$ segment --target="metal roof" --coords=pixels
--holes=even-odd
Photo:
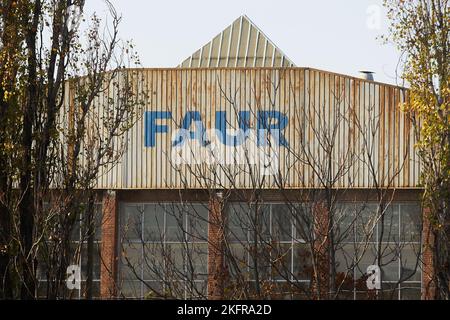
[[[246,15],[242,15],[229,26],[196,52],[181,63],[178,67],[187,68],[212,67],[292,67],[296,66]]]

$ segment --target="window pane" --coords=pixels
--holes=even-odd
[[[421,275],[419,265],[420,267],[420,245],[407,245],[402,248],[401,253],[401,278],[403,282],[403,280],[410,281],[421,281]]]
[[[85,211],[81,212],[83,213],[78,213],[75,221],[73,227],[71,235],[71,240],[76,241],[87,241],[89,234],[87,216],[85,215]],[[94,204],[93,221],[94,233],[94,237],[95,241],[101,241],[102,219],[102,204],[96,203],[98,204]],[[85,210],[86,206],[83,206],[82,210]]]
[[[293,222],[295,226],[295,239],[298,241],[304,241],[309,242],[308,240],[313,239],[312,232],[312,220],[311,222],[312,214],[309,206],[304,204],[297,204],[292,207],[293,212],[292,214]]]
[[[399,239],[399,206],[396,204],[391,204],[385,211],[384,218],[384,222],[383,224],[380,218],[378,228],[378,235],[380,238],[382,234],[383,242],[393,242],[398,243]]]
[[[122,284],[120,294],[127,298],[141,298],[141,294],[142,282],[140,281],[124,281]]]
[[[256,280],[256,276],[260,280],[269,279],[271,272],[272,262],[271,257],[271,251],[274,250],[268,248],[267,244],[262,243],[258,243],[255,248],[255,244],[249,244],[251,249],[249,252],[249,274],[251,280]],[[276,255],[281,258],[285,257],[280,253],[283,252],[283,248],[275,250],[281,254],[272,253],[272,255]],[[275,276],[277,274],[274,270]]]
[[[296,300],[310,300],[311,298],[311,289],[310,285],[312,285],[308,282],[297,282],[292,285],[293,299]]]
[[[311,266],[312,264],[311,253],[308,245],[304,244],[294,244],[293,251],[293,274],[294,280],[311,280]]]
[[[143,269],[143,276],[144,280],[164,280],[164,264],[165,262],[163,258],[164,256],[164,245],[156,243],[154,244],[146,244],[144,248],[143,263],[142,265]]]
[[[183,299],[185,298],[186,290],[186,285],[187,285],[185,281],[170,281],[165,283],[166,292],[168,293],[168,298]]]
[[[80,229],[82,221],[81,219],[81,215],[79,214],[78,213],[74,223],[71,234],[71,240],[74,241],[80,241],[81,237],[81,231]]]
[[[249,228],[249,208],[246,204],[234,203],[229,205],[228,210],[228,221],[229,237],[230,241],[247,241],[247,231]]]
[[[40,249],[38,252],[38,263],[36,273],[37,271],[36,276],[37,280],[47,280],[48,265],[49,261],[47,250],[47,246],[45,244],[45,247]]]
[[[253,204],[247,213],[249,220],[249,239],[252,243],[255,238],[260,242],[266,242],[270,241],[270,204]]]
[[[122,247],[122,255],[121,259],[122,263],[121,274],[122,279],[131,279],[135,280],[141,278],[142,266],[142,244],[123,244]]]
[[[142,216],[143,210],[141,206],[137,205],[124,205],[122,210],[123,214],[122,228],[122,232],[121,236],[125,239],[132,241],[142,241]]]
[[[207,292],[207,282],[205,281],[196,281],[193,283],[189,283],[188,288],[188,298],[197,299],[202,299],[206,298]]]
[[[389,245],[382,248],[381,255],[381,263],[382,281],[399,281],[399,248],[394,245]]]
[[[421,228],[422,220],[422,212],[420,204],[403,204],[400,206],[401,212],[401,240],[407,242],[420,242],[421,234],[420,234],[422,227]]]
[[[272,250],[271,259],[272,271],[272,275],[273,279],[278,280],[290,280],[291,278],[292,271],[291,267],[292,263],[292,248],[291,244],[282,244],[275,246]]]
[[[248,252],[243,244],[233,243],[229,244],[229,248],[230,252],[228,252],[226,257],[227,261],[227,265],[229,266],[229,271],[232,278],[237,275],[246,274],[248,269]]]
[[[355,244],[346,244],[336,251],[336,271],[342,275],[342,277],[346,277],[346,279],[353,279],[353,271],[355,256]]]
[[[291,300],[292,298],[292,294],[293,292],[292,287],[289,281],[276,281],[274,282],[269,282],[268,285],[270,285],[269,294],[270,299],[277,300]]]
[[[162,243],[163,239],[164,221],[164,209],[158,204],[148,204],[144,206],[144,224],[145,240],[150,241]]]
[[[355,258],[356,266],[355,271],[356,275],[356,279],[359,279],[363,277],[367,274],[367,270],[368,266],[375,265],[377,264],[376,251],[376,245],[369,245],[367,246],[361,245],[355,248]]]
[[[100,296],[100,281],[93,281],[92,284],[92,294],[93,298],[99,298]],[[86,281],[82,281],[81,284],[81,289],[82,297],[86,297],[87,292]]]
[[[76,265],[80,265],[81,261],[82,245],[81,243],[77,242],[71,242],[70,247],[69,258],[70,264]],[[49,268],[53,268],[53,266],[49,260],[47,265]],[[54,250],[54,246],[50,244],[49,252],[51,252],[51,250]]]
[[[282,204],[272,204],[272,239],[275,241],[292,241],[292,214],[290,206]]]
[[[95,234],[95,240],[97,241],[101,241],[103,219],[102,204],[95,204],[94,207],[95,212],[94,214]]]
[[[94,244],[92,255],[92,261],[93,279],[100,279],[100,259],[99,244],[95,243]],[[83,244],[82,248],[81,265],[82,276],[82,280],[86,280],[87,276],[88,256],[88,248],[87,244]]]
[[[185,270],[185,266],[184,262],[185,262],[184,244],[171,244],[166,246],[164,254],[165,268],[168,276],[167,279],[170,280],[184,279],[186,274]]]
[[[373,204],[364,204],[362,205],[357,205],[353,207],[353,213],[356,218],[356,238],[358,242],[375,241],[376,237],[376,224],[379,217],[377,205]]]
[[[401,286],[401,299],[404,300],[420,300],[421,298],[421,284],[419,283],[402,283]]]
[[[182,206],[174,205],[166,205],[165,209],[166,213],[166,230],[165,241],[180,242],[184,242],[186,234],[185,221],[185,211]]]
[[[38,281],[37,292],[38,299],[47,299],[48,286],[48,282],[46,281]]]
[[[396,283],[383,283],[382,286],[383,291],[382,294],[383,299],[388,300],[398,300],[399,298],[399,285]]]
[[[336,222],[335,227],[335,232],[336,242],[341,243],[354,243],[355,239],[355,228],[356,224],[355,219],[357,210],[354,204],[350,203],[343,203],[337,205],[335,211],[335,218]]]
[[[163,287],[163,283],[159,281],[145,281],[143,284],[144,295],[144,299],[153,299],[163,297],[164,293]]]
[[[186,268],[187,272],[187,277],[190,279],[206,279],[208,270],[207,269],[208,263],[207,265],[208,259],[208,246],[205,244],[193,244],[189,250],[187,257],[187,264]]]
[[[188,217],[189,229],[189,234],[191,241],[207,241],[208,233],[208,206],[205,204],[192,204],[187,207],[189,213]]]

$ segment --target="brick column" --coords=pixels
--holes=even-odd
[[[102,299],[110,299],[115,297],[116,293],[116,289],[117,259],[117,252],[116,248],[117,242],[117,219],[118,221],[116,192],[112,191],[108,191],[104,193],[103,200],[102,238],[101,249],[101,274],[100,293]]]
[[[329,239],[328,228],[329,230],[328,221],[328,210],[320,203],[314,205],[313,209],[314,221],[314,252],[316,268],[313,275],[312,284],[312,295],[314,299],[328,299],[330,265],[329,252]]]
[[[224,255],[224,214],[222,211],[222,197],[220,193],[218,193],[211,198],[209,204],[208,235],[208,280],[207,287],[209,300],[218,300],[223,299],[224,291],[225,266]]]
[[[422,258],[423,262],[422,273],[422,300],[434,300],[436,291],[434,279],[434,265],[433,267],[434,259],[433,253],[434,241],[434,237],[430,223],[430,215],[431,213],[429,208],[423,208],[423,223],[422,246]]]

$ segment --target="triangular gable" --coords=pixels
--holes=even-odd
[[[237,19],[228,27],[215,37],[208,43],[184,61],[179,67],[188,68],[211,67],[292,67],[296,65],[278,48],[274,44],[247,16],[243,15]]]

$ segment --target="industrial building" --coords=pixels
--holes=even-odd
[[[148,102],[139,112],[140,118],[125,136],[124,152],[119,165],[105,169],[99,179],[98,188],[102,194],[101,254],[96,265],[96,282],[98,293],[102,298],[263,299],[372,299],[380,295],[388,299],[419,299],[428,295],[430,276],[423,267],[422,210],[420,202],[420,163],[414,148],[416,140],[411,120],[400,108],[408,98],[408,89],[374,81],[310,68],[298,67],[246,16],[242,16],[175,68],[128,70],[142,79],[143,85],[135,89],[149,92]],[[380,266],[379,289],[367,289],[367,267]]]

